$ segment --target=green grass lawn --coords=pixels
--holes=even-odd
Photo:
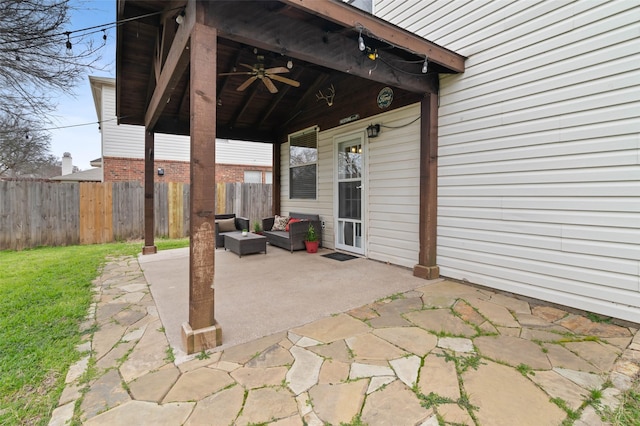
[[[87,314],[92,297],[91,286],[107,256],[137,255],[141,250],[141,242],[45,248],[20,251],[0,251],[0,425],[46,425],[64,387],[64,381],[69,366],[81,357],[75,348],[81,341],[79,325]],[[175,240],[155,240],[159,250],[188,246],[188,239]]]

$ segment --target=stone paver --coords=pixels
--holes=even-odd
[[[221,391],[204,399],[199,401],[185,425],[186,426],[195,426],[207,424],[213,426],[228,426],[236,419],[241,410],[244,398],[244,390],[239,386],[235,386]]]
[[[487,301],[479,299],[469,300],[469,303],[475,308],[486,318],[496,325],[511,328],[521,326],[507,308],[497,303],[494,303],[493,300]]]
[[[320,371],[323,361],[321,357],[305,349],[295,346],[291,348],[291,353],[295,360],[293,364],[286,375],[286,380],[291,390],[297,395],[306,390],[317,383]]]
[[[232,384],[233,380],[224,372],[207,368],[201,368],[181,375],[162,402],[196,401],[204,398]]]
[[[442,351],[437,351],[425,357],[424,364],[420,372],[420,377],[418,387],[422,394],[427,395],[434,393],[442,397],[449,398],[456,401],[460,398],[460,390],[458,377],[455,363],[446,359]]]
[[[426,330],[438,333],[447,333],[458,336],[470,337],[476,335],[476,330],[461,319],[457,317],[448,309],[436,309],[432,310],[425,310],[412,312],[405,315],[408,320],[414,324]]]
[[[421,359],[417,356],[413,355],[411,356],[405,357],[389,361],[389,363],[395,372],[398,378],[410,388],[413,388],[417,383],[418,375],[421,364]]]
[[[397,347],[378,337],[372,334],[368,333],[346,339],[347,346],[350,348],[354,355],[356,360],[386,360],[401,357],[408,354],[404,351],[403,351]]]
[[[312,388],[309,392],[314,411],[321,420],[333,425],[337,425],[350,422],[361,410],[365,393],[368,383],[365,379],[352,382],[332,385],[330,384],[319,385]]]
[[[535,370],[548,370],[552,368],[551,364],[540,346],[530,341],[515,337],[505,336],[483,336],[473,340],[481,354],[495,360],[505,362],[514,367],[523,364],[528,366]]]
[[[302,336],[307,336],[324,343],[329,343],[363,333],[369,332],[370,328],[363,322],[345,314],[341,314],[316,321],[312,323],[292,330],[293,332]]]
[[[437,337],[418,327],[392,327],[390,328],[378,329],[373,332],[375,335],[400,348],[406,351],[422,357],[434,349],[438,341]]]
[[[249,392],[241,415],[237,421],[237,425],[258,424],[289,417],[297,413],[297,404],[295,398],[288,390],[280,388],[261,388]]]
[[[145,400],[159,403],[173,386],[178,378],[180,374],[179,370],[173,365],[169,365],[159,370],[152,372],[134,381],[129,383],[130,392],[136,400]]]
[[[108,408],[112,408],[125,403],[131,400],[130,396],[122,386],[122,380],[116,370],[111,370],[91,384],[89,390],[85,395],[81,405],[82,415],[82,419],[91,418]]]
[[[432,414],[432,410],[423,408],[415,397],[415,394],[399,381],[395,381],[378,391],[371,393],[367,398],[362,413],[362,421],[367,424],[372,426],[379,425],[414,425],[425,420]]]
[[[557,367],[574,370],[589,372],[596,372],[597,368],[593,365],[562,346],[557,344],[544,344],[543,347],[546,351],[546,355],[554,368]]]
[[[619,350],[613,346],[599,342],[591,341],[587,341],[583,342],[574,342],[566,343],[565,347],[592,364],[601,371],[607,371],[611,370],[615,361],[620,354]]]
[[[516,370],[487,360],[477,370],[469,369],[463,375],[464,386],[472,404],[478,407],[476,414],[480,424],[496,426],[511,426],[516,424],[520,426],[559,425],[566,416],[565,412],[549,401],[549,396]]]
[[[444,404],[437,407],[437,412],[444,420],[450,424],[463,425],[473,426],[475,423],[472,418],[468,411],[462,408],[456,404]],[[439,425],[436,421],[435,425]]]
[[[114,259],[105,265],[102,275],[93,282],[94,301],[80,327],[91,332],[77,350],[85,356],[69,370],[58,407],[53,412],[49,424],[56,426],[75,420],[87,425],[137,424],[234,425],[261,424],[292,426],[350,423],[360,413],[363,424],[436,426],[440,417],[446,424],[487,425],[561,424],[567,414],[549,400],[558,397],[580,415],[577,426],[601,424],[597,411],[590,406],[581,408],[593,388],[603,390],[602,404],[615,409],[621,392],[631,387],[640,373],[640,335],[638,329],[600,322],[536,302],[527,302],[488,290],[444,280],[288,330],[221,350],[209,351],[206,357],[184,357],[174,362],[155,304],[135,258]],[[88,384],[81,380],[92,360],[95,364],[94,379]],[[427,409],[420,399],[435,397],[454,401],[440,402]],[[471,409],[459,405],[462,390],[470,399]],[[535,370],[523,376],[518,365]],[[608,379],[614,387],[602,388]]]
[[[105,425],[168,424],[180,424],[184,423],[191,412],[195,403],[191,402],[181,403],[172,403],[160,405],[154,403],[141,401],[132,401],[105,412],[84,422],[84,426]]]
[[[242,367],[232,372],[231,375],[234,380],[247,389],[252,389],[260,387],[281,385],[285,378],[288,369],[285,367],[269,367],[265,368],[257,367]]]
[[[321,368],[318,384],[335,384],[343,382],[347,380],[349,376],[350,364],[343,362],[331,360],[325,360]]]
[[[466,353],[474,352],[473,342],[471,339],[461,338],[443,337],[438,339],[437,346],[444,349],[449,349],[455,352]]]
[[[588,392],[568,379],[554,371],[538,371],[529,378],[536,383],[548,394],[554,398],[562,398],[572,410],[577,410],[588,395]]]

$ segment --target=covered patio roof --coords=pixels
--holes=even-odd
[[[324,130],[339,126],[347,118],[361,119],[411,104],[421,102],[420,159],[420,243],[419,264],[414,267],[414,275],[424,278],[438,278],[439,270],[435,263],[437,163],[437,110],[438,74],[464,72],[464,57],[337,0],[203,1],[118,0],[118,20],[116,66],[116,112],[120,124],[145,125],[145,254],[155,253],[154,236],[154,133],[190,135],[191,175],[190,226],[189,322],[183,324],[182,335],[188,353],[221,344],[221,330],[214,317],[215,197],[212,184],[215,180],[215,137],[273,143],[274,173],[274,213],[279,213],[280,181],[280,146],[292,132],[312,126]],[[387,86],[393,91],[393,103],[378,102],[378,95]]]
[[[118,26],[117,72],[117,114],[121,124],[144,125],[155,132],[188,135],[190,120],[189,62],[190,36],[195,20],[195,7],[204,8],[205,24],[217,30],[216,61],[209,66],[216,66],[217,137],[272,142],[293,129],[314,125],[326,129],[339,125],[339,119],[357,113],[362,118],[379,113],[375,95],[386,85],[394,89],[393,109],[419,101],[424,94],[437,92],[438,74],[464,72],[464,57],[340,1],[281,0],[277,1],[214,1],[210,2],[119,0],[118,5],[118,20],[132,19]],[[278,93],[271,93],[265,84],[255,81],[242,91],[236,90],[251,76],[219,74],[233,72],[252,72],[245,64],[251,66],[261,62],[266,69],[282,67],[289,71],[278,75],[299,82],[298,88],[273,80]],[[335,91],[334,104],[330,108],[324,100],[318,101],[319,91],[328,96],[332,87]],[[422,73],[424,58],[428,58],[428,73]],[[360,51],[359,36],[364,40],[366,50]]]

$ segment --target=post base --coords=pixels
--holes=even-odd
[[[418,264],[414,266],[413,271],[413,275],[417,277],[430,280],[439,278],[440,274],[439,270],[439,266],[426,266]]]
[[[195,330],[192,329],[189,323],[186,322],[182,324],[182,342],[187,354],[192,354],[216,347],[222,344],[222,330],[217,322],[214,322],[214,325],[207,327]]]
[[[154,246],[144,246],[142,252],[143,255],[154,254],[158,253],[157,252],[157,246],[153,245]]]

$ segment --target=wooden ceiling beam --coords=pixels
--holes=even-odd
[[[183,23],[178,28],[161,71],[159,78],[148,106],[145,115],[145,127],[150,130],[154,128],[164,108],[171,98],[174,87],[178,82],[188,67],[190,59],[189,50],[189,44],[191,35],[195,22],[195,2],[191,1],[187,3],[187,8]],[[155,78],[152,73],[151,78]]]
[[[340,1],[294,0],[279,0],[290,6],[321,17],[348,28],[356,29],[362,26],[364,34],[371,34],[376,38],[422,56],[428,56],[430,62],[434,62],[447,68],[457,73],[462,73],[465,69],[465,57],[427,40],[390,23],[375,17],[361,10]]]
[[[309,23],[291,20],[285,16],[257,7],[255,2],[214,2],[209,4],[210,12],[207,17],[207,24],[216,27],[219,32],[219,36],[298,59],[324,67],[417,93],[437,93],[436,75],[421,74],[415,63],[412,64],[388,51],[380,52],[381,57],[374,61],[368,59],[366,55],[358,49],[357,42],[338,33],[329,33]]]

